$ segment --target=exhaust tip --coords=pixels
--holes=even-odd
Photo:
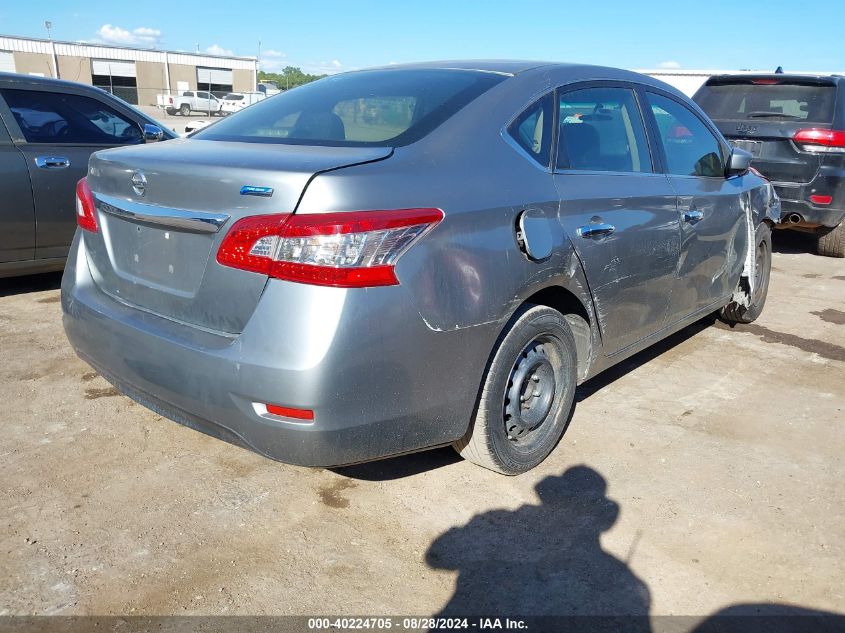
[[[802,222],[803,218],[797,213],[790,213],[787,217],[787,221],[792,224],[797,224]]]

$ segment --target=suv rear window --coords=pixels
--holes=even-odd
[[[193,139],[265,143],[343,146],[406,145],[420,139],[471,101],[504,79],[502,75],[466,70],[432,69],[400,69],[354,72],[328,77],[275,96],[194,135]]]
[[[705,84],[695,96],[695,101],[712,119],[731,120],[760,119],[829,123],[833,122],[836,91],[834,85],[805,84],[792,82],[764,83],[772,80],[763,79]]]

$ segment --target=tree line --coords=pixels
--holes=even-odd
[[[259,71],[258,76],[260,82],[265,81],[272,81],[282,90],[288,89],[303,85],[322,78],[326,76],[325,74],[317,75],[306,73],[297,67],[288,66],[278,73],[271,73],[263,71]]]

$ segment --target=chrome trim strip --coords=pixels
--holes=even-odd
[[[128,220],[170,227],[181,230],[200,233],[217,233],[230,218],[229,214],[184,210],[152,205],[100,194],[95,194],[96,208],[105,213]]]

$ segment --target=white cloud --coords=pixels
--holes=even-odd
[[[330,61],[324,61],[314,62],[303,65],[302,70],[307,73],[320,75],[323,74],[332,74],[340,72],[343,68],[343,64],[339,60],[335,59]]]
[[[263,71],[270,72],[278,72],[290,64],[288,63],[286,53],[271,49],[263,50],[261,56],[262,57],[260,66]]]
[[[680,69],[681,65],[678,61],[664,61],[659,64],[659,67],[663,69]]]
[[[231,56],[234,54],[232,50],[224,48],[219,45],[215,43],[205,49],[205,53],[206,52],[213,55],[227,56]]]
[[[139,27],[130,31],[115,25],[107,24],[103,24],[97,32],[97,39],[102,42],[112,44],[132,46],[157,46],[161,38],[161,31],[150,27]]]

